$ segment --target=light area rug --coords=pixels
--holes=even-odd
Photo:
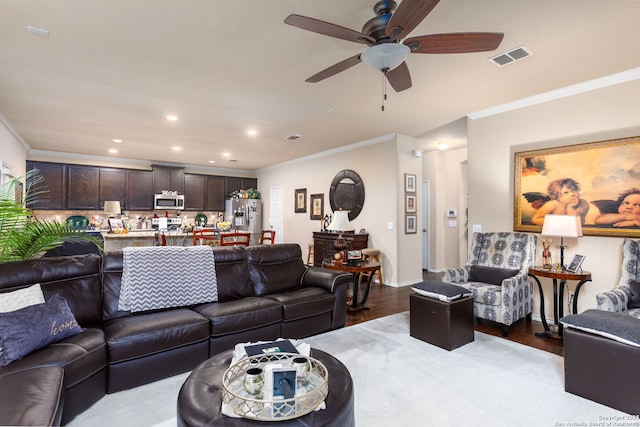
[[[409,312],[404,312],[305,339],[311,346],[332,354],[348,367],[354,382],[356,423],[358,427],[417,426],[531,426],[596,425],[609,417],[623,417],[624,413],[565,392],[562,357],[475,331],[475,341],[452,351],[447,351],[409,336]],[[106,396],[90,409],[73,420],[70,426],[111,426],[118,425],[168,427],[176,425],[175,411],[177,395],[187,373],[133,389]]]

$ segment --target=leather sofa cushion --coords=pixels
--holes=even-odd
[[[284,311],[284,322],[318,315],[319,314],[330,312],[334,309],[335,295],[319,288],[313,288],[304,288],[291,292],[276,294],[270,294],[265,297],[275,300],[282,304]]]
[[[159,353],[170,349],[205,341],[209,336],[209,329],[208,320],[194,311],[187,309],[174,309],[165,311],[140,314],[109,320],[103,324],[105,333],[110,364],[113,364]]]
[[[278,293],[293,290],[300,287],[302,277],[306,270],[301,254],[301,250],[299,244],[277,244],[275,245],[261,245],[251,246],[247,248],[247,258],[249,266],[249,272],[250,278],[257,296],[261,296],[272,293]]]
[[[23,370],[35,367],[50,366],[64,367],[66,387],[70,388],[83,381],[107,366],[107,353],[104,332],[98,328],[88,328],[82,333],[38,350],[19,360],[7,366],[0,369],[0,375],[5,373]]]
[[[233,333],[241,332],[277,323],[282,321],[283,312],[282,305],[278,302],[272,299],[257,297],[249,297],[240,300],[225,302],[218,302],[205,304],[194,307],[193,310],[199,313],[203,316],[209,319],[211,327],[211,336],[215,337]]]
[[[3,425],[22,425],[43,426],[60,425],[62,414],[64,398],[64,371],[61,367],[41,367],[23,370],[0,376],[0,419]]]
[[[247,267],[247,255],[246,248],[242,246],[227,246],[223,247],[213,247],[218,289],[218,301],[222,302],[236,300],[242,298],[255,296],[254,290],[249,279],[249,271]]]
[[[65,299],[78,322],[81,326],[98,325],[102,322],[102,309],[100,271],[100,256],[92,254],[90,255],[83,255],[33,259],[8,263],[0,263],[0,292],[16,290],[40,283],[45,299],[51,298],[54,294],[58,294]]]

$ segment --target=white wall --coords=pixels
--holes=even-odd
[[[12,169],[12,175],[16,177],[20,177],[24,176],[26,169],[26,160],[28,147],[21,141],[9,126],[5,123],[4,119],[0,116],[0,161],[3,162]]]
[[[515,152],[640,135],[640,80],[626,83],[544,103],[468,122],[469,194],[469,204],[470,224],[482,224],[484,231],[513,230],[513,157]],[[587,255],[582,268],[592,273],[593,281],[582,288],[578,305],[579,312],[596,307],[595,294],[612,288],[619,278],[622,238],[593,236],[586,236],[579,239],[564,240],[570,247],[565,253],[565,258],[571,259],[575,253]],[[552,313],[551,279],[542,279],[547,313]],[[538,313],[539,299],[537,289],[534,315]],[[538,244],[537,257],[541,264],[541,245]],[[570,290],[575,289],[576,282],[569,282]]]
[[[309,196],[313,194],[324,194],[324,213],[332,213],[328,197],[330,185],[335,175],[346,168],[358,173],[363,181],[365,189],[365,201],[361,214],[351,222],[356,230],[366,229],[369,234],[369,246],[381,249],[385,284],[398,286],[421,282],[421,255],[420,234],[404,235],[404,173],[414,173],[420,176],[420,160],[412,157],[413,138],[392,135],[357,144],[351,147],[272,166],[257,171],[258,185],[264,200],[263,227],[269,228],[269,190],[273,187],[282,186],[284,190],[284,231],[283,242],[298,243],[305,251],[309,243],[313,243],[312,232],[321,230],[319,221],[310,221]],[[307,188],[307,213],[294,213],[294,197],[295,189]],[[389,222],[393,224],[393,229],[386,228]]]

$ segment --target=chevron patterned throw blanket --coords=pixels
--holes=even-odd
[[[178,247],[174,246],[159,246],[155,247],[129,247],[123,249],[123,270],[118,310],[136,312],[164,308],[186,306],[218,300],[218,294],[213,249],[209,246]]]

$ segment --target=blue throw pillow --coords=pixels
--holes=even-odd
[[[493,284],[500,286],[503,280],[514,276],[519,273],[519,269],[506,269],[495,267],[480,266],[472,265],[470,268],[469,281]]]
[[[61,340],[81,333],[83,330],[78,324],[65,299],[56,294],[47,302],[26,307],[12,312],[0,313],[0,366],[5,366],[17,360],[34,351]]]

